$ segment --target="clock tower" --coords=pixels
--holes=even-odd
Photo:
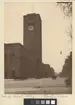
[[[23,29],[24,27],[23,31],[24,33],[23,38],[23,42],[24,48],[25,48],[29,50],[31,54],[33,54],[38,61],[42,62],[42,32],[41,23],[41,19],[39,14],[31,13],[33,14],[28,14],[23,17],[23,24],[24,22],[23,26],[24,24]]]

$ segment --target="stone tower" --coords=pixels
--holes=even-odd
[[[28,14],[23,17],[23,24],[24,22],[23,27],[24,28],[23,30],[24,34],[23,37],[23,42],[24,48],[28,49],[35,57],[37,60],[38,61],[42,62],[42,28],[41,23],[42,25],[41,19],[39,14],[31,13],[33,14]]]

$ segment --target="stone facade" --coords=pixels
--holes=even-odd
[[[41,29],[42,25],[41,27],[42,22],[39,14],[34,14],[36,13],[32,14],[28,14],[23,17],[23,19],[24,27],[23,25],[24,31],[23,40],[24,48],[28,49],[28,50],[34,54],[37,60],[38,59],[41,63],[42,61],[42,27]]]
[[[13,44],[5,44],[4,47],[5,51],[4,55],[5,59],[5,78],[19,78],[34,77],[35,75],[35,71],[37,67],[37,62],[35,58],[34,59],[33,55],[30,55],[32,54],[19,43],[15,43]]]
[[[23,45],[19,43],[12,43],[4,44],[4,77],[9,79],[11,78],[15,79],[19,78],[17,79],[33,78],[49,77],[54,75],[54,71],[50,66],[49,64],[43,64],[42,61],[42,32],[41,23],[42,25],[41,19],[39,14],[28,14],[24,16],[23,19],[24,27],[23,25],[24,30],[23,41]]]

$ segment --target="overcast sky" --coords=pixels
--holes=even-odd
[[[66,30],[69,25],[70,25],[71,21],[71,20],[64,18],[64,16],[62,12],[61,11],[60,7],[56,7],[56,3],[21,3],[17,2],[19,3],[5,3],[4,8],[4,42],[6,43],[10,43],[21,42],[19,43],[23,44],[23,15],[25,15],[29,13],[39,13],[41,17],[42,21],[42,61],[47,64],[49,64],[54,68],[56,72],[60,72],[62,69],[62,67],[64,63],[64,61],[66,57],[69,53],[71,48],[71,44],[69,40],[69,38],[66,33]],[[62,54],[60,54],[60,51],[62,51]]]

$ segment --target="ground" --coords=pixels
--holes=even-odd
[[[72,92],[72,88],[70,87],[66,87],[65,82],[64,83],[65,78],[60,78],[59,76],[56,80],[52,80],[52,78],[48,78],[36,79],[32,78],[34,79],[21,80],[7,79],[5,79],[5,93],[10,94],[71,94]]]

